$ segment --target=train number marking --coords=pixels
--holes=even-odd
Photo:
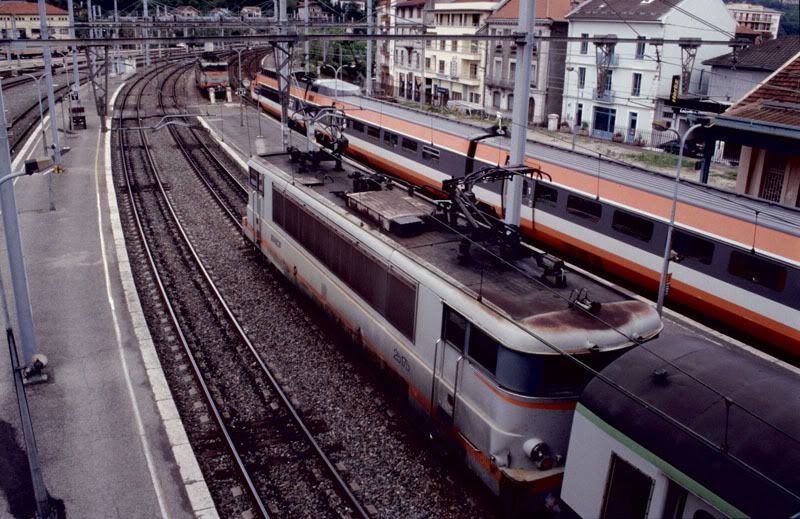
[[[393,359],[408,373],[410,373],[411,367],[410,363],[406,357],[401,353],[399,352],[397,348],[393,348]]]

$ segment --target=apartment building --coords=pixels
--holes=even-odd
[[[569,36],[585,40],[568,42],[562,118],[575,128],[585,128],[594,136],[636,143],[648,139],[654,119],[673,118],[674,112],[667,104],[674,76],[680,80],[680,96],[703,93],[708,83],[708,69],[702,63],[720,53],[720,46],[702,45],[702,41],[726,39],[735,32],[736,22],[721,0],[684,0],[679,3],[645,0],[588,0],[566,16],[569,23]],[[677,40],[683,38],[693,39],[700,46],[654,45],[646,40],[652,39]],[[593,37],[604,37],[606,43],[597,44],[588,40]],[[616,37],[642,41],[614,43]],[[680,131],[688,122],[678,119]]]
[[[567,45],[565,41],[549,41],[540,39],[534,44],[528,107],[528,124],[544,124],[549,113],[561,114],[565,58]],[[493,114],[498,113],[505,117],[510,117],[513,107],[513,95],[517,58],[517,47],[511,40],[501,42],[492,42],[486,46],[486,70],[484,105],[487,112]],[[535,33],[537,37],[566,36],[568,31],[566,16],[577,3],[575,0],[539,0],[536,5],[536,18]],[[519,17],[520,0],[504,0],[493,14],[487,17],[485,26],[482,30],[491,35],[502,34],[510,34],[516,30]]]
[[[462,100],[479,105],[483,104],[485,86],[484,82],[486,62],[486,43],[484,41],[452,39],[425,42],[425,68],[426,84],[431,86],[432,103],[445,107],[449,100]],[[448,3],[435,3],[433,7],[433,32],[438,35],[451,36],[466,34],[476,34],[500,3],[499,1],[454,0]]]
[[[423,77],[424,41],[420,40],[398,40],[394,42],[394,60],[393,83],[395,97],[418,101],[423,91]],[[421,33],[423,28],[425,0],[409,0],[400,2],[395,5],[395,15],[396,33],[401,34],[412,35]]]
[[[768,38],[776,38],[778,35],[780,20],[783,14],[781,11],[768,8],[762,5],[757,5],[745,3],[732,3],[725,5],[736,20],[738,24],[761,34]]]

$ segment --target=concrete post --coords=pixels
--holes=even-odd
[[[24,263],[24,259],[17,217],[17,213],[13,182],[5,182],[0,185],[0,203],[9,263],[11,273],[13,290],[15,297],[15,305],[22,343],[23,362],[27,366],[31,365],[33,357],[37,351],[37,347]],[[11,160],[2,89],[0,86],[0,176],[4,177],[11,174]]]

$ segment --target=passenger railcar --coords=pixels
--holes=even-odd
[[[574,416],[561,498],[570,511],[587,518],[648,517],[708,519],[726,517],[797,517],[800,512],[800,479],[796,473],[800,458],[800,378],[796,372],[743,351],[736,351],[691,336],[663,337],[623,355],[586,386]],[[657,354],[650,349],[658,342]]]
[[[668,302],[674,301],[795,357],[800,355],[800,234],[800,211],[733,194],[685,181],[680,190]],[[528,141],[526,164],[549,172],[553,182],[526,183],[521,230],[542,245],[601,270],[621,277],[653,292],[658,285],[669,218],[673,178],[613,162]],[[490,165],[503,165],[507,159],[508,139],[497,137],[484,139],[478,127],[378,101],[296,83],[291,87],[293,111],[303,102],[319,105],[336,104],[347,112],[348,153],[366,164],[414,183],[440,191],[442,181]],[[280,116],[274,71],[263,69],[251,86],[251,95],[267,112]],[[478,198],[501,211],[500,185],[486,184],[474,190]]]
[[[227,62],[220,60],[218,56],[212,52],[204,52],[199,59],[195,68],[195,83],[198,89],[204,92],[212,90],[217,94],[225,92],[230,85],[228,67]]]
[[[406,384],[409,400],[460,446],[467,463],[495,493],[538,496],[556,490],[561,481],[569,428],[576,400],[589,375],[564,352],[599,370],[628,349],[659,334],[663,325],[650,305],[625,297],[607,285],[566,269],[546,269],[531,257],[505,261],[492,249],[475,245],[466,257],[461,237],[442,219],[432,216],[439,207],[430,200],[389,183],[377,190],[378,180],[328,169],[316,176],[299,173],[286,156],[274,156],[268,163],[255,158],[248,163],[251,190],[243,226],[245,235],[289,279],[343,324],[357,341],[383,361]]]

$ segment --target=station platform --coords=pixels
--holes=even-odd
[[[26,386],[45,484],[53,502],[70,517],[94,518],[117,517],[217,517],[217,513],[171,397],[138,300],[125,247],[111,177],[110,152],[111,132],[102,133],[90,91],[84,86],[80,96],[87,115],[88,128],[67,135],[62,144],[72,149],[65,157],[66,173],[51,177],[55,210],[50,210],[47,175],[18,178],[15,188],[38,350],[49,358],[47,383]],[[0,354],[0,466],[0,517],[32,517],[35,508],[8,354]],[[13,162],[14,171],[23,168],[25,158],[42,155],[41,133],[36,131]],[[14,308],[4,240],[0,240],[0,257],[10,310]],[[117,92],[124,78],[110,82],[109,93]]]

